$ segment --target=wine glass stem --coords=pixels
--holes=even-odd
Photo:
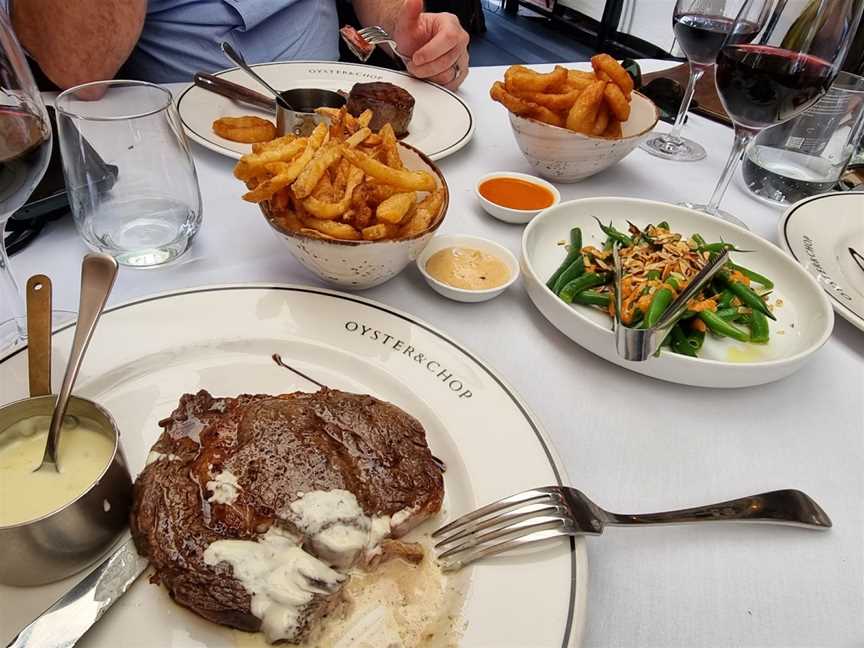
[[[730,181],[747,145],[753,136],[752,132],[740,128],[736,126],[733,147],[727,160],[725,167],[705,210],[712,215],[718,213],[720,203],[725,193]]]
[[[680,141],[680,135],[695,91],[696,85],[705,72],[705,66],[694,64],[690,62],[690,74],[688,84],[680,104],[678,113],[675,122],[671,131],[667,134],[666,138],[674,142]]]
[[[3,302],[7,304],[11,315],[18,330],[18,335],[19,339],[26,339],[26,332],[23,327],[24,315],[24,303],[14,277],[9,266],[9,259],[3,241],[3,237],[5,234],[5,224],[8,219],[0,218],[0,296],[2,296]]]

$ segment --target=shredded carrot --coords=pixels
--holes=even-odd
[[[730,274],[730,281],[737,283],[741,283],[747,286],[751,285],[750,284],[750,280],[748,277],[737,270],[733,270]]]
[[[706,324],[700,319],[694,318],[691,325],[694,330],[700,332],[706,332],[707,330]]]
[[[716,312],[717,308],[717,302],[713,299],[706,299],[701,301],[688,305],[689,310],[696,312],[700,312],[706,310],[708,310]]]

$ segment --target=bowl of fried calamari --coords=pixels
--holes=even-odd
[[[511,126],[517,143],[523,154],[538,174],[554,182],[574,182],[596,174],[614,165],[635,149],[655,126],[659,118],[659,112],[651,100],[635,91],[632,78],[617,61],[606,53],[592,57],[592,72],[556,66],[552,72],[539,73],[522,66],[512,66],[506,71],[504,82],[496,81],[490,92],[490,96],[508,109]]]
[[[319,124],[308,137],[285,136],[253,145],[252,153],[240,158],[233,175],[247,184],[248,191],[242,199],[258,203],[269,224],[287,244],[290,252],[303,266],[328,283],[347,289],[364,289],[383,283],[399,273],[420,254],[444,219],[449,199],[448,189],[442,173],[422,152],[397,140],[391,125],[385,124],[376,134],[368,126],[373,114],[368,110],[355,118],[344,109],[322,109],[329,118],[329,124]]]

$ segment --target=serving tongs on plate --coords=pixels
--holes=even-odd
[[[619,251],[620,243],[613,245],[615,312],[613,324],[617,354],[627,360],[641,362],[648,360],[655,354],[686,309],[689,301],[703,289],[706,285],[729,260],[728,250],[713,256],[685,288],[676,297],[653,326],[645,328],[638,328],[625,325],[621,319],[622,307],[622,296],[621,283],[623,272]]]

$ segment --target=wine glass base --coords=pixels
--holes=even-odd
[[[702,160],[706,157],[706,150],[698,143],[685,138],[679,138],[675,140],[668,138],[667,134],[659,134],[644,141],[640,144],[640,148],[650,154],[664,159],[673,161],[690,162]]]
[[[0,322],[0,356],[19,348],[26,346],[27,342],[26,336],[21,336],[21,331],[26,331],[26,318],[10,319]],[[52,310],[52,328],[56,330],[60,326],[73,323],[77,320],[77,313],[72,311],[60,310]]]
[[[708,215],[738,226],[749,231],[750,229],[745,223],[735,216],[723,210],[719,209],[715,212],[708,212],[708,204],[698,204],[684,201],[676,203],[679,206],[685,207],[702,212]]]

